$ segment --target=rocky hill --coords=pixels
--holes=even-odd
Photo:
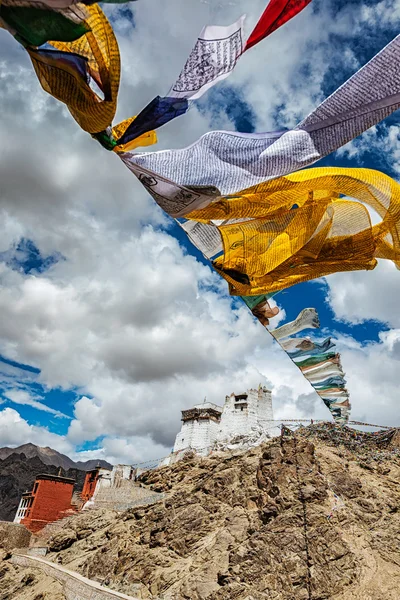
[[[22,493],[32,489],[35,479],[37,475],[47,473],[57,475],[60,467],[43,463],[38,456],[28,458],[23,454],[11,453],[6,459],[0,461],[0,520],[13,521]],[[82,490],[85,475],[85,471],[74,468],[68,468],[67,470],[61,469],[62,476],[70,477],[76,480],[75,490]]]
[[[70,469],[77,469],[85,471],[95,468],[99,463],[102,467],[109,468],[113,467],[109,463],[103,460],[97,460],[79,461],[75,462],[67,456],[49,447],[40,447],[31,443],[27,443],[15,448],[4,447],[0,449],[0,460],[4,460],[13,454],[24,454],[27,459],[37,457],[46,465],[52,465],[57,467],[61,467],[65,470]]]
[[[91,511],[67,519],[48,537],[49,559],[114,589],[135,597],[156,600],[396,600],[400,597],[400,465],[398,441],[392,433],[368,436],[328,425],[323,427],[306,428],[295,435],[290,433],[246,452],[216,453],[207,458],[193,456],[173,466],[150,471],[142,475],[142,482],[155,491],[167,492],[166,498],[158,504],[129,510],[123,513]],[[5,554],[0,565],[0,600],[52,599],[39,572],[30,572],[10,564]],[[63,598],[63,591],[57,588],[57,598]]]

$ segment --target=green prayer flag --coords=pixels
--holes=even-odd
[[[45,43],[52,40],[57,41],[70,42],[76,40],[89,31],[84,22],[76,23],[57,12],[50,10],[18,6],[5,6],[0,4],[0,15],[9,26],[16,30],[18,35],[17,38],[21,39],[31,46],[40,46]]]
[[[267,300],[277,293],[276,292],[271,294],[266,294],[255,296],[241,296],[242,299],[250,309],[251,310],[254,308],[263,301]]]
[[[295,360],[296,365],[300,368],[311,366],[327,361],[335,357],[337,353],[333,352],[327,352],[329,353],[317,354],[306,359],[302,361],[298,362]]]

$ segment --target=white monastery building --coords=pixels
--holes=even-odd
[[[191,449],[202,455],[207,455],[210,451],[211,447],[217,443],[228,443],[239,436],[244,438],[257,436],[272,437],[279,434],[273,423],[273,415],[271,391],[260,385],[258,389],[250,389],[243,393],[226,396],[223,408],[205,401],[201,404],[197,404],[193,408],[182,411],[182,425],[181,430],[176,437],[173,453],[178,453],[184,450]]]

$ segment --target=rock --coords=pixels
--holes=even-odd
[[[58,552],[64,550],[68,548],[78,540],[78,536],[76,532],[72,529],[63,529],[58,533],[50,538],[48,545],[48,550],[51,552]]]
[[[341,444],[339,452],[329,437],[333,430],[308,438],[309,430],[271,441],[249,451],[219,452],[207,457],[192,456],[174,465],[141,474],[142,485],[168,490],[164,501],[154,505],[132,509],[121,514],[95,511],[69,518],[50,542],[52,560],[59,560],[63,565],[133,597],[160,600],[310,600],[346,600],[357,598],[397,600],[400,596],[399,538],[400,534],[400,492],[396,483],[400,476],[400,460],[394,455],[383,457],[379,469],[367,470],[359,466],[360,442],[353,446],[353,434],[349,434],[349,448]],[[12,574],[6,571],[0,583],[10,578]],[[382,472],[390,468],[390,478]]]
[[[25,574],[21,580],[22,585],[27,586],[29,586],[33,584],[36,580],[34,573],[30,572],[29,572]]]
[[[76,531],[76,535],[78,540],[87,538],[88,537],[92,534],[92,529],[78,529],[80,530]]]

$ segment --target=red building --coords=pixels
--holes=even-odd
[[[99,474],[100,470],[99,467],[86,472],[85,480],[82,491],[80,495],[83,502],[86,502],[91,499],[93,495],[99,478]]]
[[[14,521],[22,524],[29,530],[34,533],[38,532],[49,523],[53,522],[62,518],[70,513],[76,511],[76,507],[71,504],[75,481],[69,478],[45,474],[37,476],[34,486],[31,492],[23,493]]]

